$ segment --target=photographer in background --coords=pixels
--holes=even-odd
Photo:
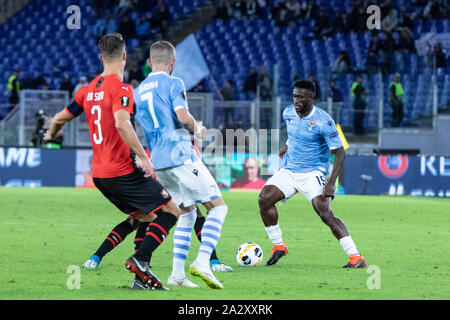
[[[63,135],[53,140],[50,140],[43,144],[43,137],[44,133],[48,130],[51,119],[50,117],[46,116],[45,111],[41,109],[36,112],[35,116],[36,120],[36,124],[35,129],[32,135],[32,138],[29,144],[30,147],[42,148],[55,149],[61,149],[63,142]]]

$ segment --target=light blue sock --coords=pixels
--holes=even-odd
[[[201,242],[198,255],[196,260],[201,264],[209,265],[210,257],[217,244],[220,238],[222,226],[228,211],[227,205],[222,205],[210,209],[208,215],[202,228],[201,235]]]
[[[195,209],[192,211],[184,214],[179,217],[177,225],[174,232],[173,267],[172,271],[172,275],[177,279],[183,279],[185,276],[185,261],[188,255],[191,242],[191,238],[192,232],[196,219],[196,211]]]

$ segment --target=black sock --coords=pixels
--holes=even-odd
[[[137,225],[137,221],[132,219],[128,218],[119,224],[112,230],[98,249],[94,254],[101,259],[109,252],[113,249],[125,239],[128,234],[134,231]]]
[[[134,241],[134,246],[135,254],[139,249],[139,248],[143,241],[145,237],[146,230],[149,224],[149,222],[140,222],[137,228]]]
[[[145,237],[145,234],[149,224],[149,222],[140,222],[138,227],[136,233],[134,241],[134,247],[135,253],[139,251],[140,246],[143,242]],[[151,257],[151,253],[148,261],[146,261],[149,265],[150,263]]]
[[[201,242],[201,231],[205,222],[205,217],[201,216],[202,217],[197,216],[197,218],[195,222],[194,229],[197,237],[200,242]],[[210,259],[211,260],[217,259],[219,260],[219,258],[217,256],[215,248],[212,252]]]
[[[151,256],[153,252],[164,240],[167,237],[170,230],[177,222],[177,217],[170,213],[163,212],[152,222],[148,226],[146,232],[145,237],[139,248],[138,252],[133,256],[137,259],[145,262],[149,261]]]

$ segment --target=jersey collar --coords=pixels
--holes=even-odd
[[[313,107],[309,114],[306,116],[300,119],[304,120],[308,119],[313,116],[316,111],[316,107],[314,104]]]
[[[151,72],[150,75],[164,74],[168,75],[166,72],[162,71],[154,71],[156,72]]]

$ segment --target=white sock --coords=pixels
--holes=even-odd
[[[277,225],[265,227],[265,229],[267,233],[269,238],[273,243],[275,245],[281,245],[283,244],[282,233],[280,228],[278,224]]]
[[[350,256],[350,254],[354,254],[352,255],[358,254],[358,252],[356,246],[353,241],[351,236],[347,236],[340,239],[339,240],[343,248],[343,249],[348,256]]]
[[[197,214],[195,209],[192,211],[184,214],[179,217],[177,225],[175,229],[173,239],[174,239],[173,260],[173,265],[172,274],[175,278],[180,280],[185,278],[185,261],[187,257],[190,248],[192,231],[195,223]]]
[[[209,264],[210,257],[218,242],[221,234],[221,229],[229,208],[225,205],[221,205],[210,209],[207,217],[201,231],[201,242],[198,255],[196,259],[198,263],[210,265]]]

